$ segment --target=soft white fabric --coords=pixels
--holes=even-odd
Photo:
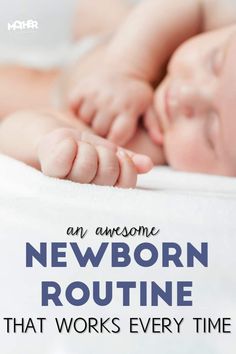
[[[117,353],[140,354],[145,352],[167,354],[212,354],[235,354],[235,335],[193,335],[190,319],[195,316],[200,317],[232,317],[235,322],[236,308],[235,298],[236,292],[235,270],[236,224],[235,218],[236,208],[236,184],[235,179],[174,172],[167,168],[157,168],[151,173],[140,178],[138,188],[134,190],[126,190],[88,185],[81,185],[66,181],[57,180],[45,177],[39,172],[21,163],[0,155],[0,240],[1,244],[0,271],[1,296],[0,309],[1,316],[47,317],[49,322],[44,335],[1,335],[1,351],[5,354],[25,354],[32,353],[59,354]],[[149,269],[143,269],[134,265],[128,271],[120,269],[111,269],[108,258],[104,266],[98,269],[84,269],[80,271],[70,255],[70,267],[66,269],[42,269],[38,266],[32,270],[26,269],[24,261],[25,243],[30,242],[35,245],[41,242],[69,242],[66,232],[66,227],[78,225],[88,228],[91,236],[80,242],[96,248],[102,241],[91,235],[97,226],[136,226],[140,225],[155,226],[161,228],[160,241],[177,242],[184,246],[188,241],[196,245],[202,242],[209,242],[209,268],[179,269],[164,269],[153,267]],[[45,309],[40,306],[40,281],[45,280],[55,280],[64,285],[79,279],[89,282],[96,279],[107,280],[142,280],[163,282],[167,280],[192,280],[194,284],[193,298],[194,302],[193,308],[179,308],[162,305],[157,309],[149,307],[142,308],[135,303],[129,308],[122,308],[117,302],[110,307],[100,308],[91,304],[78,309],[68,305],[63,308],[50,307]],[[99,335],[57,334],[51,323],[55,316],[78,317],[121,317],[125,324],[129,316],[148,317],[186,317],[184,334],[163,335],[159,334],[147,335],[129,335],[124,324],[121,335]],[[131,246],[135,241],[127,240]]]
[[[128,201],[131,194],[133,199],[137,195],[147,199],[147,203],[153,201],[155,194],[163,193],[173,193],[176,195],[211,197],[215,200],[216,198],[232,199],[236,198],[236,178],[188,173],[174,171],[170,168],[161,166],[155,168],[149,173],[145,175],[140,175],[137,189],[125,191],[128,197],[124,198]],[[84,198],[87,192],[94,191],[104,193],[105,190],[110,197],[119,193],[124,194],[123,191],[116,188],[100,187],[100,188],[89,185],[84,186],[73,183],[69,181],[59,180],[46,177],[40,172],[20,162],[0,154],[0,162],[1,166],[0,173],[0,190],[3,196],[5,194],[13,193],[15,197],[23,195],[26,196],[39,195],[44,191],[50,194],[52,198],[60,195],[60,191],[67,191],[75,197],[76,195],[81,197],[80,192]],[[139,210],[134,210],[135,214]]]

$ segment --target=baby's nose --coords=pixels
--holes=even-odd
[[[209,107],[212,99],[211,90],[206,86],[187,83],[183,83],[179,85],[178,94],[178,105],[181,112],[182,113],[188,117],[191,117],[198,113],[210,108]]]

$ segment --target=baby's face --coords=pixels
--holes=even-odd
[[[236,176],[236,25],[227,28],[199,35],[183,44],[174,54],[169,64],[167,75],[156,91],[155,104],[164,135],[164,146],[168,163],[173,167],[179,170]]]

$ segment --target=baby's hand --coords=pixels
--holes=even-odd
[[[133,153],[129,151],[118,148],[112,143],[94,135],[86,132],[82,133],[74,129],[66,128],[59,128],[45,136],[40,141],[38,147],[38,153],[41,169],[44,174],[48,176],[64,179],[68,179],[75,182],[81,183],[120,187],[125,188],[134,188],[136,184],[138,174],[149,172],[153,165],[150,159],[146,156]]]
[[[88,125],[91,125],[92,129],[99,135],[107,138],[118,145],[123,146],[134,136],[139,118],[143,115],[152,102],[153,96],[153,90],[151,86],[144,81],[119,73],[113,73],[104,70],[100,73],[96,72],[95,74],[81,80],[70,96],[70,107],[77,116]]]

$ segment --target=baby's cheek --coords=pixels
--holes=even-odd
[[[196,165],[197,161],[196,162],[198,148],[197,143],[191,136],[180,131],[178,132],[170,132],[166,134],[165,139],[165,148],[166,158],[169,165],[173,168],[177,170],[190,171],[196,171],[197,167]]]

